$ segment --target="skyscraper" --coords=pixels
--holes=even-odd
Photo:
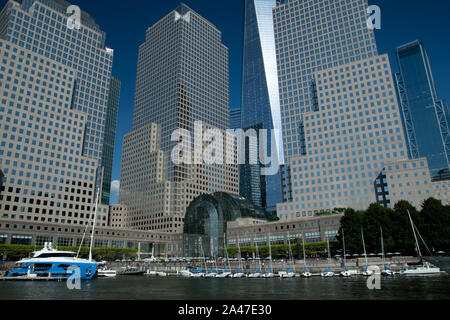
[[[239,109],[232,109],[234,110],[230,110],[230,123],[229,127],[232,129],[237,129],[241,128],[241,110]]]
[[[86,113],[87,122],[82,149],[84,155],[96,160],[98,168],[103,165],[104,177],[110,177],[112,168],[112,152],[103,155],[103,148],[108,109],[108,101],[113,59],[113,50],[105,46],[106,35],[87,12],[81,11],[81,30],[69,29],[67,25],[68,16],[66,10],[70,4],[63,0],[24,0],[19,2],[10,0],[5,6],[0,14],[0,38],[76,70],[74,94],[72,104],[73,109]],[[102,197],[103,202],[109,204],[108,191]],[[100,186],[101,171],[99,170],[96,184]],[[117,119],[109,119],[108,124],[114,124]],[[104,182],[107,186],[110,182]]]
[[[102,157],[103,142],[113,54],[104,44],[105,35],[86,12],[81,12],[81,29],[69,29],[66,8],[71,4],[60,0],[25,0],[7,2],[0,13],[0,30],[1,50],[3,58],[0,75],[2,79],[0,120],[2,133],[0,167],[4,174],[3,192],[0,200],[1,218],[26,221],[83,225],[92,217],[96,190],[101,186],[101,170],[101,160],[106,165],[109,161],[112,168],[112,151],[109,159]],[[107,206],[100,206],[98,224],[106,227],[108,210]],[[115,116],[112,112],[110,122],[115,123]],[[111,137],[114,141],[114,131]]]
[[[257,132],[261,129],[269,130],[267,154],[277,153],[279,163],[283,163],[283,149],[281,131],[280,107],[273,20],[272,10],[276,5],[276,0],[245,0],[245,12],[243,54],[242,95],[241,109],[242,129],[253,129]],[[240,177],[241,181],[241,195],[247,198],[256,205],[266,207],[273,207],[281,201],[281,183],[279,173],[261,177],[260,165],[252,165],[247,163],[242,165]],[[271,129],[279,130],[275,137],[276,145],[272,146]]]
[[[0,219],[13,222],[22,221],[46,223],[56,223],[83,227],[92,217],[94,207],[97,161],[81,154],[87,119],[87,115],[72,108],[76,70],[32,51],[0,39],[0,120],[0,167],[4,175],[4,182],[0,189]],[[97,226],[107,226],[108,207],[100,206],[97,219]]]
[[[279,2],[274,11],[274,19],[284,147],[287,166],[283,169],[284,203],[278,206],[278,215],[282,218],[292,218],[309,216],[321,211],[341,207],[365,208],[376,200],[372,185],[386,161],[394,161],[406,158],[406,149],[389,60],[386,55],[378,56],[374,34],[367,26],[367,10],[368,4],[366,0],[339,1],[323,0],[285,0]]]
[[[102,171],[103,175],[102,180],[102,189],[101,202],[104,204],[109,204],[110,198],[110,193],[112,177],[112,167],[113,163],[115,139],[120,96],[121,82],[115,76],[111,76],[110,88],[109,91],[107,112],[106,117],[104,139],[103,144]]]
[[[400,101],[401,112],[410,159],[427,158],[432,180],[450,179],[450,137],[449,126],[450,116],[448,107],[445,101],[438,98],[429,60],[427,53],[421,41],[416,41],[399,47],[396,52],[400,72],[396,74],[397,85]]]
[[[202,194],[220,191],[238,194],[238,171],[235,165],[173,163],[171,157],[172,150],[181,142],[188,148],[193,146],[192,141],[172,139],[172,134],[179,129],[203,135],[208,129],[214,128],[223,131],[229,128],[229,98],[228,49],[221,43],[221,32],[212,24],[184,4],[180,4],[177,8],[157,22],[147,30],[145,42],[140,46],[139,50],[132,132],[124,138],[124,151],[122,165],[119,202],[127,206],[127,220],[132,228],[178,232],[182,232],[185,209],[194,198]],[[225,152],[233,152],[232,157],[236,159],[236,149]]]

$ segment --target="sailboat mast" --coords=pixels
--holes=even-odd
[[[271,241],[270,232],[269,235],[269,251],[270,267],[270,272],[272,272],[272,262],[271,247]]]
[[[224,244],[226,255],[227,263],[229,271],[231,271],[231,267],[230,265],[228,253],[227,246],[226,234],[224,232]]]
[[[327,236],[327,243],[328,257],[328,261],[330,265],[331,263],[331,256],[329,243],[329,239]]]
[[[92,261],[92,253],[93,243],[94,233],[96,221],[98,205],[99,192],[99,188],[98,187],[97,192],[95,206],[94,218],[92,230],[91,237],[90,247],[89,256],[89,261]]]
[[[422,256],[419,245],[415,231],[414,226],[409,210],[407,210],[410,221],[414,236],[416,244],[417,251],[420,257],[422,257]]]
[[[364,238],[363,232],[363,228],[361,226],[362,243],[363,241],[364,254],[365,258],[366,266],[368,266],[368,262],[366,250]]]
[[[290,241],[290,236],[288,232],[287,236],[288,242],[288,249],[289,257],[290,269],[295,271],[294,268],[296,267],[293,265],[293,261],[291,248]]]
[[[345,244],[345,238],[344,229],[342,229],[343,241],[343,249],[344,253],[343,251],[344,266],[346,266],[346,259]]]
[[[385,258],[384,247],[383,236],[382,227],[380,226],[381,242],[382,255],[383,265],[385,265]]]
[[[261,260],[259,256],[259,254],[257,242],[255,242],[256,248],[256,252],[257,258],[259,262],[259,270],[262,270],[261,265]]]
[[[202,256],[205,268],[205,272],[207,272],[208,271],[206,262],[202,243],[203,242],[201,237],[199,238],[200,242],[200,246],[202,254]]]
[[[241,253],[239,240],[239,236],[237,237],[238,249],[238,257],[239,273],[241,270]]]
[[[306,267],[306,262],[305,247],[305,243],[303,235],[302,234],[303,249],[304,265],[305,269]]]

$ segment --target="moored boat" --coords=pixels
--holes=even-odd
[[[67,251],[60,251],[53,248],[51,243],[45,243],[43,249],[39,251],[35,251],[32,258],[28,258],[18,261],[13,269],[8,272],[7,277],[26,277],[30,278],[37,277],[60,278],[65,279],[73,275],[78,277],[77,273],[79,269],[79,278],[83,280],[88,280],[93,278],[97,271],[98,264],[92,261],[85,259],[77,258],[75,252]]]
[[[405,269],[401,271],[400,270],[400,275],[439,275],[441,271],[440,272],[440,268],[435,267],[431,267],[429,263],[427,262],[421,266],[414,269]],[[415,241],[416,251],[422,260],[422,255],[419,244],[416,234],[417,227],[414,224],[409,211],[407,211],[411,225]],[[426,247],[426,245],[422,238],[421,238],[425,245]],[[420,232],[419,235],[420,237]]]
[[[98,269],[97,276],[100,277],[105,277],[110,278],[115,277],[117,276],[117,272],[116,270],[108,269]]]

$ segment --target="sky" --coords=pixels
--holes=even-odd
[[[122,84],[116,135],[113,171],[114,190],[118,190],[119,184],[123,136],[131,130],[138,48],[145,40],[145,31],[160,19],[177,7],[180,1],[166,0],[162,1],[150,0],[71,0],[71,2],[90,14],[102,30],[106,32],[106,45],[114,50],[114,59],[113,74],[121,80]],[[395,49],[399,46],[417,39],[422,40],[429,55],[439,97],[450,102],[450,27],[447,21],[450,17],[450,0],[369,0],[369,5],[378,5],[381,9],[381,30],[375,30],[379,54],[389,53],[393,72],[398,71],[395,56]],[[229,49],[230,93],[230,105],[232,109],[240,107],[243,21],[243,0],[184,0],[183,2],[212,23],[222,32],[222,41]],[[117,192],[112,197],[112,203],[117,203]],[[0,0],[0,7],[4,6],[7,0]]]

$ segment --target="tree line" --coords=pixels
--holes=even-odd
[[[367,253],[381,253],[381,229],[383,236],[385,253],[392,252],[398,252],[409,255],[417,255],[414,236],[408,214],[408,210],[417,229],[416,233],[422,254],[426,256],[441,251],[448,253],[450,249],[450,206],[442,205],[441,201],[431,198],[425,200],[420,211],[416,210],[408,201],[401,201],[396,204],[393,209],[387,208],[377,204],[373,204],[366,210],[360,211],[356,211],[352,209],[346,209],[341,220],[341,225],[337,239],[342,250],[342,235],[344,230],[346,253],[351,254],[359,254],[363,253],[363,246],[361,234],[361,228],[363,229],[365,244]]]

